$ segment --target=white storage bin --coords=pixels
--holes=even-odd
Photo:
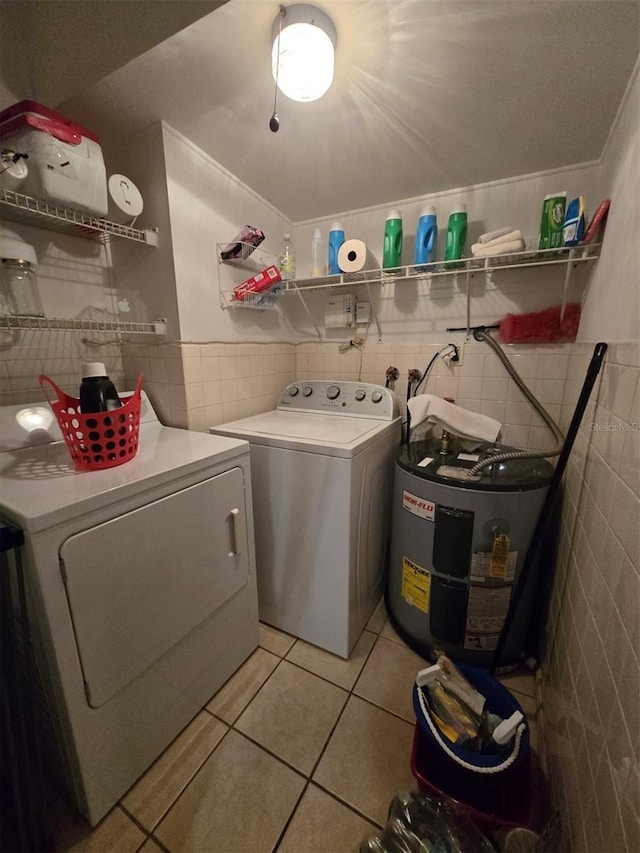
[[[32,101],[22,101],[0,112],[0,145],[28,155],[28,174],[15,191],[103,217],[107,216],[108,202],[106,172],[101,147],[97,135],[45,106]]]

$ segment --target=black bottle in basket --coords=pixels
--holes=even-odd
[[[113,382],[107,376],[104,363],[83,363],[82,368],[82,380],[79,393],[80,399],[80,406],[82,414],[110,411],[121,407],[122,403]]]

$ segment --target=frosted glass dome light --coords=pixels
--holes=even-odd
[[[304,102],[317,100],[328,90],[332,83],[334,74],[334,52],[336,40],[335,28],[327,15],[309,4],[297,4],[287,7],[281,7],[281,13],[277,16],[273,26],[272,73],[278,87],[283,94],[295,101]]]

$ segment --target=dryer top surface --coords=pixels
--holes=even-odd
[[[128,498],[194,473],[201,473],[203,479],[211,473],[212,468],[223,463],[234,465],[233,461],[248,453],[249,447],[245,441],[164,426],[156,420],[141,424],[139,446],[136,456],[120,466],[100,471],[77,471],[63,441],[18,446],[0,453],[0,514],[32,533],[98,509],[104,509],[107,514],[114,512],[107,508]]]

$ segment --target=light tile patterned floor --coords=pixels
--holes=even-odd
[[[265,625],[261,626],[260,646],[94,831],[62,804],[56,808],[54,824],[57,851],[172,853],[344,853],[356,852],[363,838],[383,826],[390,801],[398,791],[416,787],[409,764],[415,719],[410,698],[416,672],[426,664],[395,634],[381,603],[369,622],[348,662]],[[524,669],[503,678],[528,714],[535,740],[534,677]]]

